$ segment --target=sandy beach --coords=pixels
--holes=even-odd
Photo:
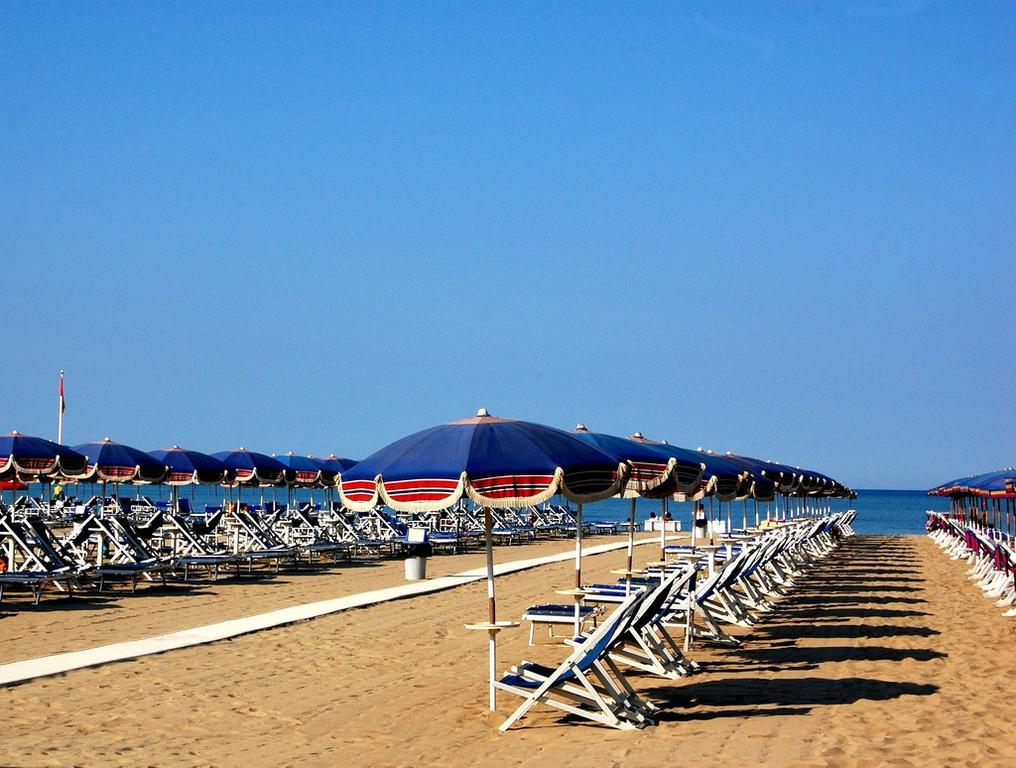
[[[632,674],[638,690],[664,709],[659,726],[631,734],[570,722],[544,708],[506,735],[495,729],[516,703],[502,693],[496,715],[484,711],[485,642],[462,627],[483,614],[483,584],[357,610],[210,645],[35,681],[5,690],[3,764],[23,766],[110,765],[330,765],[525,764],[656,765],[676,759],[815,766],[976,765],[1002,760],[1016,748],[1016,720],[1005,700],[1016,662],[1016,623],[1003,619],[932,543],[920,537],[859,537],[848,542],[806,577],[770,618],[746,635],[739,650],[695,648],[703,673],[676,683]],[[3,661],[164,631],[398,581],[402,563],[390,562],[304,577],[284,574],[272,584],[222,584],[187,595],[150,592],[68,610],[50,602],[46,610],[3,613]],[[567,584],[573,565],[565,562],[504,577],[498,581],[501,615],[517,617],[530,602],[552,599],[552,588]],[[526,631],[502,633],[500,667],[525,659],[560,660],[564,648],[544,638],[528,648]],[[588,577],[605,577],[624,557],[615,551],[587,559]],[[476,566],[478,555],[432,559],[438,574]],[[498,552],[499,560],[566,548],[561,541]]]

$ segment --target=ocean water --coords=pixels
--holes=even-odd
[[[858,499],[851,501],[834,499],[830,502],[834,510],[856,509],[858,514],[853,527],[858,534],[885,534],[896,535],[924,533],[925,510],[949,511],[949,499],[944,497],[928,497],[924,491],[866,489],[858,491]],[[627,520],[630,509],[630,500],[609,499],[584,506],[584,519],[610,521]],[[206,504],[222,504],[224,492],[220,488],[200,486],[181,489],[181,497],[193,499],[192,508],[199,510]],[[243,490],[242,501],[254,504],[262,500],[285,502],[287,498],[286,489],[256,488]],[[754,524],[755,504],[750,500],[745,508],[744,502],[734,501],[729,506],[734,527],[740,526],[746,513],[749,524]],[[683,530],[689,530],[693,504],[670,501],[669,507],[672,517],[681,522]],[[637,518],[640,524],[652,513],[661,514],[660,500],[639,499],[636,508]],[[147,486],[139,490],[155,500],[169,499],[169,489],[163,486]],[[321,502],[324,498],[324,491],[297,490],[294,494],[296,500]],[[714,502],[713,515],[720,519],[727,519],[728,505]],[[100,491],[97,486],[93,492],[90,485],[84,485],[76,492],[82,499]],[[139,489],[121,487],[121,496],[134,496]],[[759,504],[759,515],[766,516],[767,505]],[[40,487],[33,485],[31,491],[37,496]],[[108,487],[107,492],[113,494],[113,487]],[[709,499],[704,502],[709,510]]]
[[[888,534],[892,535],[923,534],[925,530],[926,510],[949,511],[949,499],[944,497],[930,497],[922,490],[883,490],[865,489],[858,491],[858,499],[851,501],[834,499],[830,502],[834,510],[857,509],[858,515],[852,526],[858,534]],[[584,506],[584,516],[591,520],[612,520],[627,519],[630,509],[630,500],[610,499]],[[746,509],[743,502],[735,501],[730,506],[731,518],[735,527],[741,526],[746,511],[749,525],[755,521],[755,502],[749,501]],[[688,530],[693,504],[670,501],[669,506],[672,518],[681,521],[683,530]],[[637,504],[637,517],[640,522],[646,519],[651,511],[660,516],[661,502],[641,498]],[[714,515],[724,521],[727,517],[727,504],[714,503]],[[759,504],[760,516],[765,517],[767,506]],[[704,501],[708,512],[709,499]]]

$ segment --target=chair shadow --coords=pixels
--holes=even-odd
[[[803,624],[784,624],[759,626],[756,630],[756,637],[769,639],[830,638],[842,637],[849,638],[868,638],[873,639],[893,637],[929,637],[941,634],[940,631],[925,627],[913,627],[894,625],[821,624],[817,626],[810,622]]]
[[[842,584],[835,582],[824,583],[819,581],[809,581],[809,584],[802,584],[794,588],[795,594],[810,595],[817,593],[847,593],[870,592],[922,592],[923,588],[914,586],[896,585],[891,583],[875,582],[868,581],[849,584]]]
[[[659,687],[646,691],[649,698],[663,708],[659,720],[711,719],[718,717],[740,717],[764,714],[806,714],[816,706],[852,704],[862,700],[885,701],[907,696],[929,696],[938,692],[938,685],[891,681],[868,678],[836,678],[805,677],[784,679],[730,678],[704,680],[679,687]],[[701,707],[722,708],[718,710],[687,712],[682,710]],[[784,709],[780,712],[764,708],[772,706]]]
[[[869,608],[850,607],[845,605],[827,610],[803,607],[799,609],[791,608],[781,609],[774,615],[781,619],[794,619],[810,622],[831,622],[857,618],[898,618],[928,616],[932,615],[924,611],[893,609]]]
[[[857,602],[850,600],[844,595],[839,595],[832,599],[827,596],[795,596],[786,600],[786,606],[781,604],[781,610],[787,607],[795,607],[799,605],[819,605],[827,607],[833,610],[838,606],[847,606],[856,607]],[[883,604],[894,603],[914,605],[927,603],[927,599],[905,597],[889,596],[885,597],[874,595],[866,595],[864,599],[866,603],[872,603]]]
[[[900,661],[904,660],[927,661],[947,658],[947,653],[931,649],[892,648],[881,646],[856,646],[850,645],[814,647],[799,647],[791,644],[781,647],[741,648],[731,652],[731,656],[710,663],[710,667],[728,664],[735,664],[749,666],[756,664],[768,664],[782,669],[797,664],[821,665],[819,664],[853,661]]]

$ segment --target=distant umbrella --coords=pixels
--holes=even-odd
[[[312,487],[319,482],[321,475],[321,469],[313,459],[291,452],[273,457],[286,467],[285,478],[286,484],[307,487]]]
[[[625,492],[631,499],[629,516],[626,576],[626,583],[630,584],[634,554],[634,531],[636,519],[637,496],[657,496],[662,489],[666,495],[678,489],[687,493],[699,487],[704,466],[701,462],[666,449],[665,444],[648,441],[638,433],[638,438],[626,438],[599,433],[590,432],[584,424],[578,424],[572,435],[618,457],[630,466]],[[661,558],[663,557],[666,540],[666,521],[661,514]],[[662,503],[666,507],[665,498]]]
[[[213,458],[219,459],[226,467],[229,474],[224,482],[231,488],[235,485],[237,490],[237,507],[241,504],[242,486],[276,486],[285,483],[287,467],[275,458],[241,447],[234,451],[228,451],[212,454]]]
[[[179,512],[179,488],[184,485],[207,484],[218,484],[228,477],[228,470],[221,461],[207,454],[173,445],[172,447],[149,452],[151,456],[163,462],[167,468],[167,474],[164,482],[171,486],[172,510]]]
[[[7,479],[18,476],[22,479],[36,479],[48,477],[58,474],[68,478],[77,478],[87,472],[87,457],[68,447],[42,438],[21,434],[15,430],[9,434],[0,436],[0,479]]]
[[[211,456],[197,451],[182,448],[176,444],[170,448],[150,451],[149,455],[165,464],[168,471],[164,482],[170,485],[207,484],[217,484],[222,482],[226,474],[226,468],[222,461]]]
[[[221,461],[230,472],[233,477],[227,479],[227,483],[252,486],[261,485],[276,485],[284,482],[287,467],[276,458],[241,447],[237,450],[214,453],[212,457]]]
[[[329,456],[321,458],[311,456],[310,459],[317,465],[321,472],[320,484],[324,487],[334,487],[340,473],[352,468],[358,463],[354,460],[337,456],[331,453]]]
[[[166,465],[160,460],[141,450],[115,442],[108,437],[100,441],[76,445],[75,450],[88,456],[88,471],[82,480],[121,483],[157,483],[162,481],[166,474]]]

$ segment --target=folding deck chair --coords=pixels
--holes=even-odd
[[[635,729],[654,724],[653,717],[658,710],[655,706],[641,699],[609,655],[624,638],[635,617],[638,608],[654,592],[650,591],[631,595],[582,642],[577,644],[571,654],[555,669],[524,660],[493,684],[498,689],[522,696],[524,700],[498,729],[505,732],[540,702],[581,718],[619,729]]]

